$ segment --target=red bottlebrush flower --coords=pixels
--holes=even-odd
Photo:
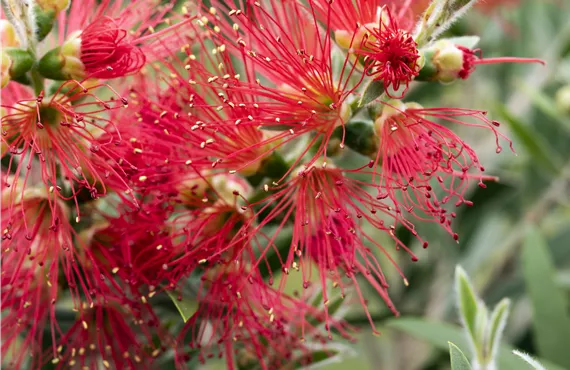
[[[48,198],[52,208],[57,207],[56,199],[73,200],[76,204],[77,216],[79,220],[79,207],[78,198],[83,190],[94,198],[106,193],[105,179],[112,175],[120,180],[122,175],[114,169],[113,162],[120,159],[114,152],[113,146],[122,139],[113,124],[102,113],[126,106],[127,100],[121,97],[104,101],[98,98],[99,90],[107,86],[98,84],[79,83],[70,81],[65,83],[50,97],[45,97],[42,93],[35,99],[30,90],[12,82],[5,90],[10,98],[2,103],[3,113],[1,118],[2,130],[1,143],[8,149],[1,154],[8,162],[7,172],[15,174],[10,183],[3,181],[2,190],[10,186],[12,190],[17,189],[20,185],[25,188],[36,183],[43,182],[47,191],[57,196]],[[105,133],[108,141],[102,142],[97,138]],[[123,188],[129,189],[123,180]]]
[[[179,41],[182,35],[173,31],[178,30],[190,21],[190,17],[183,17],[175,23],[155,33],[154,27],[164,22],[173,6],[161,6],[157,0],[138,0],[130,2],[127,7],[119,1],[104,0],[103,2],[90,0],[81,2],[72,2],[69,12],[61,12],[57,30],[58,38],[57,47],[45,54],[39,62],[39,71],[46,77],[54,79],[67,79],[102,78],[107,79],[121,77],[138,72],[144,66],[148,59],[155,60],[169,54],[172,49],[176,49],[179,45],[173,45],[173,40]],[[176,18],[172,17],[165,21],[170,24]]]
[[[313,165],[300,171],[295,178],[284,184],[268,188],[269,193],[266,199],[250,205],[251,208],[258,209],[257,215],[263,214],[262,220],[253,228],[243,237],[255,244],[268,245],[259,251],[256,266],[262,264],[270,249],[278,250],[274,242],[276,237],[288,223],[293,223],[293,234],[289,250],[277,252],[286,255],[281,261],[283,266],[282,270],[286,275],[300,268],[303,278],[303,285],[305,289],[315,282],[320,283],[323,290],[323,300],[325,304],[325,313],[328,317],[326,304],[332,299],[327,291],[327,281],[332,280],[334,286],[339,288],[341,296],[347,295],[346,289],[350,286],[354,287],[361,303],[366,310],[367,301],[362,294],[357,281],[357,275],[362,274],[386,302],[393,312],[397,313],[387,293],[388,285],[381,268],[372,251],[363,244],[365,240],[386,256],[397,269],[393,259],[383,246],[364,231],[362,224],[367,223],[388,234],[394,241],[397,250],[401,248],[411,254],[413,261],[418,259],[394,234],[395,228],[400,225],[406,228],[427,247],[427,243],[418,236],[413,224],[406,220],[399,209],[370,194],[365,188],[374,184],[355,180],[343,175],[342,171],[330,165],[319,167]],[[278,227],[272,236],[262,236],[269,241],[257,242],[255,232],[265,226],[270,224]],[[315,262],[320,270],[318,276],[312,276],[311,267]],[[353,172],[371,174],[359,169]],[[283,289],[286,278],[280,283]]]
[[[165,221],[168,216],[167,211],[156,204],[148,203],[142,205],[140,209],[130,211],[128,205],[118,207],[120,217],[107,217],[103,224],[95,226],[84,247],[89,247],[97,262],[100,270],[105,271],[107,276],[113,276],[119,282],[112,282],[117,288],[122,289],[125,295],[135,295],[138,299],[147,294],[147,290],[151,292],[158,288],[163,284],[169,285],[173,280],[170,275],[168,263],[174,260],[180,254],[173,244],[172,236]],[[127,285],[130,289],[126,289]]]
[[[253,213],[244,206],[246,197],[251,196],[251,187],[246,181],[235,176],[220,174],[212,177],[189,180],[184,180],[179,184],[175,184],[175,202],[185,208],[174,210],[168,223],[169,227],[172,231],[173,242],[179,252],[178,257],[168,264],[169,270],[176,281],[188,275],[193,269],[199,265],[206,267],[221,264],[228,264],[244,258],[245,244],[231,242],[237,238],[237,234],[244,225],[252,222]]]
[[[244,111],[233,116],[239,125],[258,127],[280,131],[280,146],[307,133],[318,133],[309,146],[321,141],[316,153],[324,153],[330,137],[335,128],[343,125],[350,115],[350,108],[345,100],[361,82],[349,80],[354,70],[343,55],[338,65],[333,64],[331,55],[332,49],[330,29],[321,27],[306,11],[302,5],[294,1],[264,5],[252,3],[251,12],[229,9],[226,3],[215,1],[211,12],[204,15],[207,25],[221,31],[209,33],[217,46],[215,61],[220,61],[219,67],[224,71],[231,61],[225,52],[242,60],[245,67],[245,76],[228,74],[210,75],[206,81],[224,92],[219,105],[225,109],[240,108],[242,103],[249,107],[254,106],[255,115]],[[218,14],[220,8],[230,16],[234,25]],[[244,94],[258,96],[255,100],[240,101]],[[194,69],[194,63],[189,63],[191,73]],[[269,142],[278,140],[272,137]],[[263,81],[256,76],[263,76]],[[242,93],[235,96],[234,92]]]
[[[1,252],[2,266],[2,311],[7,310],[2,322],[3,337],[2,352],[3,358],[19,335],[23,334],[23,345],[35,356],[40,350],[45,327],[49,327],[54,336],[59,330],[55,317],[55,305],[63,290],[71,294],[75,308],[81,307],[80,301],[91,302],[92,298],[104,292],[99,280],[99,271],[85,267],[94,261],[88,252],[76,250],[73,243],[73,231],[68,221],[69,212],[64,204],[54,206],[45,190],[28,189],[24,190],[20,186],[18,190],[7,189],[2,192],[2,248]],[[23,357],[17,354],[13,357],[16,367],[23,361]],[[55,343],[53,348],[54,354],[56,349]]]
[[[229,95],[224,94],[212,83],[207,82],[210,75],[199,62],[189,60],[186,66],[192,72],[190,81],[178,73],[174,65],[166,65],[173,72],[166,81],[169,85],[167,89],[154,91],[154,99],[135,89],[131,95],[135,97],[130,104],[138,109],[139,122],[134,128],[145,126],[139,134],[132,134],[136,139],[135,145],[142,145],[154,152],[162,159],[162,165],[158,163],[148,166],[139,166],[141,175],[147,178],[146,182],[155,181],[158,176],[164,179],[164,174],[157,174],[155,169],[160,166],[172,177],[171,181],[178,182],[182,174],[187,178],[192,178],[188,170],[196,169],[200,172],[207,171],[214,173],[231,171],[250,176],[258,170],[272,148],[279,145],[282,138],[291,135],[287,133],[270,133],[250,124],[257,121],[259,116],[263,117],[264,113],[260,113],[261,109],[256,96],[234,89],[223,90]],[[237,72],[231,70],[231,65],[227,64],[224,84],[228,85],[234,82]],[[159,143],[166,143],[165,148],[158,152]],[[215,106],[210,102],[220,100],[220,104]]]
[[[189,319],[179,336],[178,342],[182,344],[188,341],[188,349],[180,346],[177,352],[177,358],[181,367],[188,360],[194,350],[199,350],[199,358],[203,363],[207,357],[225,357],[227,369],[232,370],[253,364],[264,370],[280,368],[298,358],[310,358],[310,353],[304,342],[312,339],[324,341],[317,326],[323,322],[324,315],[319,310],[303,301],[286,296],[270,287],[252,271],[248,272],[240,264],[219,265],[207,271],[202,278],[198,294],[199,307],[195,314]],[[330,324],[342,334],[347,335],[342,323],[331,320]]]
[[[397,0],[360,0],[348,1],[342,0],[332,2],[328,0],[312,0],[311,2],[315,10],[316,17],[323,23],[329,23],[332,30],[335,34],[336,41],[343,47],[347,49],[351,47],[358,47],[362,36],[363,27],[371,27],[380,23],[384,9],[389,7],[398,20],[399,26],[409,31],[413,27],[415,20],[411,10],[412,0],[401,1]],[[351,45],[350,40],[354,40]]]
[[[427,214],[431,218],[439,219],[449,231],[450,217],[454,217],[454,213],[448,215],[442,207],[452,199],[456,200],[455,205],[472,203],[464,199],[464,194],[471,179],[478,179],[480,187],[485,187],[483,180],[492,179],[482,174],[484,170],[472,148],[448,128],[433,121],[436,119],[468,126],[483,127],[491,130],[496,137],[498,154],[502,149],[499,143],[499,137],[506,138],[495,128],[500,124],[487,118],[485,112],[458,108],[439,108],[425,109],[415,103],[404,104],[397,101],[386,105],[382,114],[375,122],[376,134],[380,143],[374,166],[380,165],[379,178],[379,188],[383,197],[389,197],[405,210]],[[436,178],[445,195],[440,201],[431,185],[432,178]],[[398,201],[396,193],[400,190],[404,190],[403,199]],[[479,174],[469,172],[475,169]],[[474,123],[465,120],[470,118]]]
[[[410,1],[400,2],[372,0],[358,0],[353,2],[343,1],[331,2],[324,0],[316,0],[317,16],[320,21],[330,23],[335,36],[336,43],[355,57],[354,63],[363,65],[368,76],[373,76],[375,80],[383,81],[387,92],[392,89],[397,91],[401,84],[408,85],[414,77],[418,75],[420,67],[420,57],[417,46],[410,33],[414,20],[411,16]]]
[[[375,80],[383,82],[386,92],[390,96],[390,90],[399,91],[401,84],[405,85],[405,89],[400,94],[401,98],[406,92],[410,83],[419,73],[421,66],[419,61],[420,57],[416,44],[411,35],[404,29],[400,28],[396,19],[392,15],[388,8],[383,8],[381,18],[379,24],[367,29],[369,33],[364,36],[360,50],[356,53],[365,57],[364,62],[367,76],[373,76]]]
[[[98,302],[91,306],[85,305],[74,324],[59,338],[56,344],[58,349],[55,353],[48,352],[44,353],[44,363],[52,363],[56,369],[100,369],[102,364],[104,368],[128,369],[126,368],[147,369],[153,368],[152,362],[170,344],[167,333],[159,327],[159,318],[154,315],[148,306],[108,297],[105,302]],[[157,347],[154,340],[161,340],[161,344],[166,347]]]
[[[3,335],[1,347],[1,353],[5,366],[10,369],[20,369],[27,360],[30,354],[41,354],[45,327],[49,327],[49,323],[54,317],[54,308],[51,301],[52,291],[58,288],[45,275],[42,270],[33,265],[29,266],[14,265],[6,262],[12,262],[13,258],[3,257],[8,254],[7,248],[3,248],[2,254],[1,295],[2,302],[0,306],[3,313],[1,328]],[[38,368],[37,358],[33,355],[29,368]]]
[[[85,68],[85,73],[89,76],[100,78],[112,78],[124,76],[140,70],[146,62],[145,56],[142,50],[136,45],[136,41],[130,40],[127,30],[120,28],[116,21],[108,17],[103,17],[96,20],[85,28],[81,33],[81,38],[80,59]]]

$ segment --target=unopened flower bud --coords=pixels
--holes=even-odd
[[[556,94],[555,98],[556,104],[560,110],[564,113],[568,115],[570,115],[570,85],[566,85],[559,89]]]
[[[0,23],[0,43],[3,48],[12,47],[20,47],[20,42],[17,35],[16,31],[13,25],[7,20],[1,18]]]
[[[75,32],[59,47],[52,49],[43,56],[39,63],[38,70],[44,77],[55,80],[82,79],[85,77],[85,67],[80,58],[81,56],[81,43],[80,32]]]
[[[2,88],[6,86],[10,80],[17,79],[24,76],[29,71],[33,65],[34,59],[28,51],[16,48],[8,47],[10,48],[5,48],[0,51],[1,65],[0,69],[1,79],[1,86]]]
[[[34,20],[36,24],[36,37],[38,41],[43,40],[51,31],[59,13],[66,10],[70,4],[70,0],[36,0],[34,7]]]
[[[444,83],[448,83],[454,81],[459,78],[464,74],[466,66],[465,53],[460,47],[448,40],[438,40],[433,46],[425,52],[426,61],[417,79],[420,80],[435,80]]]
[[[376,154],[378,147],[376,138],[374,134],[374,127],[370,121],[354,121],[345,125],[344,130],[344,144],[353,150],[363,155],[372,157]]]
[[[36,0],[36,3],[41,9],[45,11],[52,10],[58,13],[62,11],[67,10],[71,2],[70,0]]]
[[[39,71],[45,77],[58,80],[81,79],[87,77],[107,79],[121,77],[140,71],[146,61],[146,57],[137,40],[132,38],[127,30],[121,28],[119,21],[108,17],[101,17],[81,30],[70,35],[63,45],[50,51],[40,60]]]
[[[458,79],[467,79],[475,69],[476,65],[485,64],[508,63],[536,63],[545,64],[542,60],[530,58],[507,57],[489,58],[482,58],[480,50],[473,49],[462,45],[456,37],[455,42],[450,39],[443,39],[436,42],[430,47],[424,51],[425,62],[416,80],[421,81],[438,81],[444,83],[452,82]]]
[[[7,54],[6,54],[3,49],[0,53],[0,88],[4,88],[8,83],[10,80],[10,75],[9,70],[11,65],[11,61]]]
[[[334,31],[335,41],[342,49],[347,50],[351,48],[358,48],[362,47],[371,35],[368,31],[368,29],[372,29],[379,26],[378,24],[371,23],[364,25],[360,26],[356,31],[338,30]]]

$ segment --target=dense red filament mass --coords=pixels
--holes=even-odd
[[[136,72],[141,69],[145,63],[146,59],[141,49],[129,38],[126,30],[120,28],[114,20],[108,17],[103,17],[89,25],[82,33],[81,38],[81,59],[88,74],[94,77],[101,78],[115,78],[127,75]]]
[[[381,20],[378,28],[369,29],[369,37],[364,42],[362,54],[366,56],[366,60],[367,74],[374,77],[377,80],[383,81],[386,89],[390,87],[397,91],[402,84],[408,85],[419,72],[418,60],[420,56],[417,49],[417,45],[410,34],[399,27],[397,23],[387,10],[387,21]],[[400,98],[406,92],[405,91],[400,94]]]

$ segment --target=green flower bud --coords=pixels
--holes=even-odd
[[[465,51],[452,42],[444,39],[438,41],[430,48],[424,51],[425,62],[423,67],[420,71],[419,75],[416,79],[420,81],[438,81],[444,83],[453,82],[465,74],[466,60]]]
[[[43,76],[49,79],[58,80],[81,79],[85,78],[85,67],[81,61],[80,57],[81,51],[81,44],[80,31],[71,35],[63,45],[51,50],[44,55],[39,62],[38,69],[40,73]]]
[[[51,10],[57,13],[58,13],[62,11],[67,10],[70,5],[71,1],[69,0],[36,0],[36,4],[43,10],[46,11]]]
[[[51,31],[55,22],[56,18],[56,13],[50,10],[50,11],[45,12],[36,6],[35,9],[35,18],[36,27],[35,31],[36,37],[38,41],[42,41]]]
[[[34,63],[34,58],[28,51],[16,48],[9,47],[1,50],[0,54],[1,56],[1,87],[6,86],[9,81],[23,77],[32,67]]]
[[[438,81],[442,83],[449,83],[459,79],[467,79],[475,69],[477,65],[485,64],[506,63],[539,63],[545,65],[543,60],[531,58],[508,57],[486,58],[482,58],[479,52],[473,48],[477,43],[479,39],[475,36],[465,36],[447,39],[443,39],[436,42],[426,50],[424,50],[425,62],[416,80],[421,81]]]
[[[43,40],[51,31],[58,15],[61,11],[65,11],[70,5],[70,0],[37,0],[34,6],[34,11],[36,27],[36,37],[38,41]]]
[[[555,99],[557,107],[564,113],[568,115],[570,115],[570,85],[566,85],[559,89],[556,94]]]
[[[61,53],[61,46],[51,50],[44,55],[39,62],[38,66],[38,70],[42,76],[50,79],[59,80],[64,80],[69,78],[69,76],[64,75],[62,70],[65,64],[65,59]]]

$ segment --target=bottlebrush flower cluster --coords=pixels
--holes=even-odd
[[[472,147],[453,131],[457,125],[486,128],[500,145],[499,124],[482,111],[445,107],[426,107],[406,100],[407,92],[419,83],[448,82],[468,78],[478,64],[537,61],[512,58],[485,59],[474,49],[477,37],[442,39],[438,35],[475,1],[435,0],[422,16],[413,12],[414,1],[245,0],[241,9],[224,0],[178,2],[89,0],[3,0],[2,22],[1,184],[2,268],[2,355],[6,368],[40,368],[48,363],[55,368],[153,368],[169,361],[184,369],[191,360],[223,356],[229,369],[271,369],[310,363],[316,354],[334,355],[333,338],[351,338],[352,328],[341,319],[345,302],[358,301],[374,326],[367,308],[367,295],[378,294],[396,315],[397,310],[389,299],[387,269],[403,275],[396,263],[395,253],[406,253],[415,261],[415,254],[396,235],[400,227],[428,246],[415,227],[420,221],[439,225],[457,240],[452,228],[455,207],[473,204],[467,198],[470,185],[490,180]],[[358,154],[359,162],[347,167],[341,159],[349,152]],[[178,306],[184,319],[173,314]]]

